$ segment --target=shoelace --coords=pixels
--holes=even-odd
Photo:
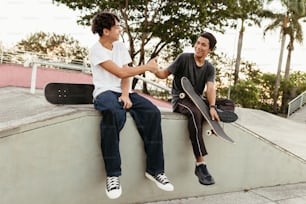
[[[169,181],[167,177],[163,174],[159,174],[155,176],[155,179],[161,183],[165,185],[165,184],[169,183]]]
[[[115,189],[119,189],[120,188],[120,184],[119,179],[118,177],[107,177],[107,181],[106,186],[108,191]]]

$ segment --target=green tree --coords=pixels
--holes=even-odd
[[[277,72],[276,81],[274,92],[274,97],[273,108],[276,113],[277,111],[277,104],[279,96],[278,94],[279,92],[281,77],[281,65],[282,61],[286,35],[290,36],[289,37],[289,43],[287,47],[288,52],[285,70],[284,80],[288,82],[290,71],[291,57],[294,46],[294,41],[301,43],[303,40],[303,34],[300,22],[301,19],[305,19],[306,15],[305,11],[306,1],[304,0],[282,0],[281,2],[285,8],[286,12],[282,13],[275,13],[267,11],[267,17],[273,19],[272,23],[266,27],[264,33],[270,30],[275,30],[273,29],[281,28],[282,37],[282,41],[279,59]],[[288,100],[287,96],[289,94],[285,92],[290,92],[285,85],[282,98],[281,112],[285,113]],[[274,0],[270,0],[267,2],[271,2]]]
[[[220,31],[222,27],[226,24],[226,20],[230,12],[226,10],[230,7],[222,1],[199,0],[179,1],[168,0],[124,1],[101,1],[69,0],[54,0],[54,2],[64,4],[72,9],[83,11],[77,22],[83,25],[90,25],[93,15],[99,11],[107,10],[115,13],[119,15],[121,19],[121,23],[124,29],[123,40],[128,40],[131,55],[133,60],[139,54],[138,63],[144,63],[145,51],[147,51],[150,57],[158,55],[166,46],[173,48],[169,55],[175,56],[182,51],[182,42],[194,40],[199,33],[207,29],[216,30]],[[151,51],[148,51],[148,46]]]
[[[294,98],[306,90],[306,72],[296,71],[291,74],[290,75],[290,81],[292,84],[293,89],[292,91],[291,98]]]
[[[294,42],[302,43],[303,41],[303,34],[302,27],[299,21],[301,19],[305,19],[306,15],[305,10],[305,1],[302,5],[303,9],[299,8],[301,6],[300,2],[299,4],[293,4],[297,6],[292,8],[289,7],[290,11],[289,24],[288,28],[289,42],[287,48],[288,52],[287,57],[285,69],[284,80],[289,82],[292,51],[294,50]],[[285,86],[284,88],[282,100],[281,111],[283,113],[285,113],[287,109],[287,105],[290,99],[290,88]]]
[[[306,90],[306,73],[300,71],[296,71],[292,73],[291,73],[288,79],[286,80],[282,80],[280,90],[285,96],[288,100],[288,101],[295,98],[297,96]],[[287,109],[287,106],[286,107]]]
[[[231,22],[231,27],[236,27],[240,26],[237,47],[234,76],[234,84],[236,84],[239,78],[240,65],[241,61],[242,50],[244,33],[246,26],[260,26],[261,19],[263,14],[263,0],[232,0],[232,4],[229,4],[234,7],[228,10],[234,10],[231,15],[230,19],[231,19],[235,20]]]
[[[146,58],[151,58],[158,55],[162,50],[167,49],[168,53],[163,53],[165,58],[173,57],[182,52],[183,46],[194,42],[197,35],[205,30],[223,31],[222,28],[227,25],[227,21],[229,16],[236,11],[232,1],[212,0],[188,0],[184,1],[172,0],[148,0],[142,1],[138,0],[130,1],[107,1],[63,0],[55,0],[53,1],[65,5],[74,10],[80,10],[82,14],[78,20],[79,24],[90,25],[90,21],[96,12],[106,10],[111,11],[116,13],[120,16],[122,25],[124,29],[123,40],[127,40],[129,44],[129,50],[134,63],[139,65],[145,63]]]
[[[272,73],[264,73],[260,76],[258,84],[258,88],[260,91],[260,104],[258,108],[269,112],[275,113],[277,113],[273,111],[273,96],[275,83],[276,77],[275,77],[276,75]]]
[[[260,94],[259,90],[254,82],[246,80],[240,80],[232,87],[231,94],[231,99],[235,101],[235,103],[243,107],[248,108],[258,108]]]
[[[15,47],[20,51],[34,52],[40,54],[45,55],[49,55],[46,58],[68,63],[79,61],[83,62],[84,59],[87,58],[88,52],[86,48],[80,46],[80,42],[66,35],[62,35],[51,33],[38,32],[33,34],[32,34],[25,39],[17,43]]]

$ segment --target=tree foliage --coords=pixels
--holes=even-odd
[[[285,36],[289,36],[289,42],[287,46],[288,51],[285,70],[284,78],[285,82],[289,80],[291,61],[292,52],[294,49],[294,42],[303,43],[303,33],[301,23],[300,21],[306,19],[306,11],[305,13],[306,5],[306,0],[281,0],[282,3],[286,11],[282,13],[276,13],[272,11],[265,11],[267,17],[273,20],[265,29],[265,33],[270,30],[280,29],[282,34],[282,38],[283,38],[282,42],[285,42]],[[282,57],[282,53],[286,44],[282,43],[280,59],[279,60],[279,65],[276,78],[277,77],[274,94],[274,111],[276,111],[278,98],[279,100],[278,90],[280,87],[280,78]],[[285,113],[287,105],[290,95],[290,87],[288,86],[289,82],[283,83],[283,93],[281,99],[282,99],[281,112]],[[268,0],[268,2],[272,2],[276,0]]]
[[[260,26],[261,22],[261,19],[263,15],[263,0],[231,0],[232,4],[229,4],[233,7],[228,9],[234,11],[229,18],[230,20],[231,18],[231,25],[229,26],[236,28],[240,25],[239,36],[237,44],[237,49],[235,66],[234,77],[234,84],[236,84],[239,78],[240,66],[242,51],[244,32],[246,28],[246,26]]]
[[[101,1],[87,0],[53,0],[54,3],[63,4],[72,9],[77,10],[81,13],[77,22],[80,24],[90,26],[92,17],[99,11],[110,11],[116,13],[120,18],[123,29],[122,40],[129,43],[129,50],[134,64],[144,64],[148,59],[158,55],[166,59],[172,59],[180,53],[186,45],[192,45],[198,34],[205,30],[209,30],[217,32],[222,32],[225,27],[237,27],[240,20],[247,25],[251,26],[260,24],[262,16],[284,15],[261,10],[262,1],[250,0],[187,0],[183,1],[173,0],[135,0],[131,1],[125,0],[112,1],[108,0]],[[257,108],[267,104],[267,109],[270,109],[272,90],[275,86],[275,75],[271,74],[263,74],[257,70],[253,70],[253,63],[242,63],[241,66],[242,77],[240,82],[236,85],[232,87],[231,96],[239,103],[246,107]],[[218,75],[217,79],[223,92],[226,88],[226,84],[222,83],[222,78],[234,75],[230,71],[222,75],[222,64],[217,71],[223,76]],[[291,0],[290,8],[293,7],[295,1],[300,5],[302,0]],[[275,26],[282,23],[282,20],[273,22]],[[300,9],[296,10],[290,9],[294,12],[300,12]],[[289,0],[282,0],[286,2]],[[230,82],[231,77],[228,78]]]
[[[34,52],[39,54],[46,55],[50,58],[55,60],[62,61],[61,57],[69,61],[82,61],[87,58],[88,52],[86,48],[80,46],[80,42],[66,35],[62,35],[51,33],[38,32],[33,34],[22,40],[16,44],[16,48],[20,51]]]
[[[120,17],[122,26],[124,29],[123,39],[129,43],[129,48],[133,63],[139,65],[145,63],[147,58],[151,58],[158,55],[162,58],[173,58],[183,51],[184,46],[193,44],[197,36],[205,30],[210,30],[219,32],[223,32],[223,29],[228,26],[234,26],[234,23],[230,23],[228,19],[235,19],[239,18],[250,19],[257,24],[260,22],[254,16],[258,0],[241,0],[242,4],[237,6],[237,0],[222,1],[224,0],[187,0],[183,1],[175,0],[147,0],[143,1],[137,0],[130,1],[126,0],[114,1],[56,0],[52,0],[54,2],[65,5],[72,9],[81,11],[82,14],[78,20],[79,24],[90,25],[92,17],[96,12],[107,10],[115,13]],[[244,7],[248,8],[248,13],[242,12],[246,9]],[[136,83],[134,80],[133,86],[134,88]],[[147,93],[145,85],[144,92]]]
[[[230,98],[238,104],[243,107],[248,108],[254,108],[259,109],[273,113],[277,114],[282,112],[280,111],[281,103],[281,98],[277,102],[277,111],[273,108],[274,102],[273,98],[274,94],[275,84],[276,78],[276,74],[270,73],[263,73],[257,68],[255,64],[247,62],[242,62],[242,66],[241,73],[242,77],[235,85],[231,86],[224,86],[218,89],[219,96],[226,97],[228,93],[230,87]],[[281,78],[281,85],[279,91],[279,95],[287,94],[288,101],[293,99],[306,90],[306,72],[296,71],[291,74],[288,80]],[[284,91],[289,90],[289,93]]]
[[[121,19],[121,23],[124,29],[124,39],[129,41],[130,54],[133,60],[138,54],[138,64],[145,63],[146,50],[149,58],[156,56],[165,48],[169,48],[168,56],[175,56],[182,51],[182,42],[185,41],[192,43],[200,32],[209,29],[209,30],[222,31],[224,27],[229,24],[227,20],[234,12],[233,1],[209,0],[190,0],[186,1],[170,0],[148,0],[142,1],[136,0],[132,1],[124,0],[119,1],[67,0],[55,0],[53,1],[67,6],[72,9],[82,11],[82,14],[78,20],[79,24],[90,25],[92,17],[96,12],[106,10],[111,11],[119,15]]]

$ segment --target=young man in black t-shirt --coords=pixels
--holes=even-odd
[[[172,90],[172,99],[173,111],[187,115],[188,119],[188,126],[189,136],[191,141],[196,162],[195,173],[198,177],[200,183],[204,185],[210,185],[216,183],[208,171],[206,164],[204,161],[204,157],[207,153],[202,134],[202,126],[205,119],[204,118],[201,113],[191,100],[187,97],[180,99],[178,94],[184,92],[181,86],[181,78],[184,76],[188,78],[192,84],[196,92],[201,96],[206,89],[206,95],[210,110],[211,119],[221,121],[215,107],[216,100],[215,79],[215,68],[210,62],[206,60],[207,55],[214,49],[217,41],[215,37],[210,32],[205,32],[200,35],[197,40],[194,47],[194,53],[181,53],[168,68],[160,70],[154,74],[159,78],[167,78],[170,74],[174,75]]]

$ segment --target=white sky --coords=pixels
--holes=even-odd
[[[68,34],[81,42],[82,46],[89,47],[97,40],[97,36],[92,34],[90,28],[81,26],[76,24],[77,12],[70,9],[63,5],[59,6],[52,4],[52,0],[0,0],[0,40],[4,46],[9,46],[25,38],[31,34],[39,31],[48,32],[54,32],[60,34]],[[245,32],[243,44],[242,56],[243,60],[247,60],[256,63],[261,70],[276,73],[280,46],[280,37],[279,30],[273,32],[269,32],[265,39],[263,37],[263,28],[251,27],[247,27]],[[217,52],[224,52],[231,58],[236,56],[237,43],[238,37],[238,31],[234,30],[229,30],[224,34],[215,33],[217,40]],[[295,49],[292,55],[292,59],[291,66],[292,70],[299,70],[306,71],[306,61],[305,59],[306,49],[305,45],[295,44]],[[306,22],[303,26],[305,44],[306,42]],[[284,52],[283,71],[284,69],[287,52]]]

